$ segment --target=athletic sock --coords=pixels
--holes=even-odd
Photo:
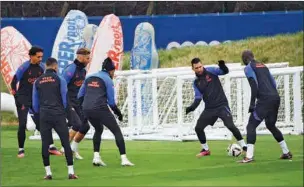
[[[46,175],[52,175],[51,169],[50,166],[45,166]]]
[[[254,154],[254,144],[247,144],[247,148],[246,157],[252,159]]]
[[[284,139],[283,141],[279,142],[279,144],[282,150],[283,154],[287,154],[289,151],[289,150],[285,141]]]
[[[68,174],[72,174],[73,175],[74,174],[74,170],[73,165],[69,165],[71,166],[68,166]]]
[[[121,155],[121,160],[123,161],[127,160],[127,158],[126,154],[122,154],[124,155]]]
[[[99,152],[94,152],[94,158],[100,157]]]
[[[80,143],[78,143],[73,140],[71,144],[71,147],[72,151],[77,152],[78,152],[78,144]]]
[[[244,140],[244,139],[240,140],[238,142],[241,146],[242,148],[247,146]]]
[[[208,144],[206,142],[205,144],[201,144],[203,149],[207,151],[208,150],[209,150]]]

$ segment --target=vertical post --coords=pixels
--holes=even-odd
[[[248,121],[249,115],[248,116],[249,103],[251,95],[251,92],[249,84],[246,78],[242,78],[243,101],[243,125],[244,129],[243,129],[246,134],[247,134],[246,127],[246,121]]]
[[[136,120],[137,124],[136,122],[136,133],[138,136],[140,132],[140,128],[143,126],[142,121],[142,104],[141,97],[142,99],[141,90],[141,81],[142,80],[138,79],[135,81],[136,87],[136,110],[137,108],[136,113],[136,118],[137,116]]]
[[[182,88],[183,80],[178,76],[176,81],[177,87],[176,91],[177,97],[177,107],[178,127],[179,127],[178,134],[180,140],[182,137],[183,129],[182,131],[183,123],[183,105]]]
[[[133,81],[132,76],[129,76],[127,80],[127,87],[128,97],[127,95],[128,103],[128,125],[131,130],[129,131],[130,133],[129,135],[131,139],[134,134],[134,130],[135,128],[133,116],[135,115],[133,113],[134,109],[133,92]]]
[[[158,78],[154,77],[152,79],[152,96],[153,112],[153,125],[154,127],[158,127],[159,123],[158,116],[159,118],[158,109],[158,100],[157,83],[157,79]]]
[[[242,79],[237,78],[237,96],[236,100],[237,106],[237,124],[245,125],[244,124],[244,120],[242,111],[243,111],[242,107],[243,109],[242,102],[243,104],[242,97],[243,99],[242,94]]]
[[[225,92],[228,102],[229,107],[232,107],[231,102],[231,76],[229,75],[225,75],[224,80],[224,86]],[[227,131],[227,135],[232,138],[232,133],[229,131]],[[232,111],[233,112],[232,110],[231,110],[231,115],[233,115]],[[233,120],[235,120],[234,117]],[[224,126],[224,124],[221,125]]]
[[[231,105],[231,79],[230,81],[231,77],[228,75],[227,74],[224,78],[224,87],[225,93],[227,97],[229,105],[230,107]]]
[[[285,115],[285,122],[283,122],[287,124],[290,123],[290,113],[291,115],[290,108],[290,91],[289,80],[290,82],[289,76],[291,75],[284,75],[284,107],[285,111],[284,109]]]
[[[301,86],[300,73],[298,70],[293,76],[293,88],[294,106],[294,115],[295,131],[296,134],[300,134],[303,133],[303,123],[301,117],[302,119],[301,104]]]

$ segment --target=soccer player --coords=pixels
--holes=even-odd
[[[283,159],[292,159],[292,155],[288,148],[286,143],[281,132],[275,125],[277,119],[278,111],[280,104],[280,98],[278,92],[276,88],[276,83],[273,77],[270,73],[268,68],[262,63],[255,61],[253,53],[249,50],[247,50],[242,52],[242,60],[246,66],[244,70],[249,83],[251,88],[251,97],[249,109],[249,113],[251,113],[247,127],[247,143],[248,149],[245,158],[240,162],[245,163],[253,162],[254,150],[254,145],[256,141],[256,129],[261,122],[265,119],[265,123],[267,128],[272,134],[281,147],[283,153],[280,158]]]
[[[43,163],[45,167],[46,175],[44,179],[48,180],[52,180],[52,174],[50,166],[50,161],[49,157],[48,146],[52,140],[52,129],[54,129],[60,138],[62,145],[65,150],[65,154],[68,167],[68,179],[77,179],[78,177],[74,174],[73,161],[73,157],[71,148],[69,142],[69,136],[68,127],[66,123],[66,114],[65,110],[67,103],[67,85],[64,79],[58,76],[57,73],[58,67],[57,60],[53,58],[48,58],[46,62],[46,69],[45,73],[38,78],[35,82],[33,88],[33,106],[34,112],[40,114],[40,130],[42,142],[42,153]]]
[[[124,139],[121,131],[115,119],[108,106],[112,109],[113,112],[117,115],[119,120],[121,121],[123,120],[123,116],[121,112],[118,108],[115,102],[113,78],[115,70],[114,64],[110,58],[107,58],[103,63],[102,70],[97,73],[91,75],[86,78],[78,93],[78,97],[82,103],[84,114],[85,116],[95,128],[95,132],[93,138],[94,153],[93,162],[93,166],[107,166],[101,159],[99,153],[100,149],[101,137],[103,131],[104,125],[114,134],[117,146],[119,150],[121,157],[121,165],[126,166],[133,166],[134,164],[129,161],[126,155],[126,151]]]
[[[32,94],[33,84],[36,79],[42,74],[44,70],[44,66],[41,62],[43,57],[43,49],[39,47],[33,46],[29,51],[30,60],[23,63],[17,70],[15,74],[11,83],[12,93],[14,95],[18,116],[19,125],[17,134],[18,138],[19,151],[18,152],[18,158],[22,158],[25,156],[24,145],[26,137],[26,128],[28,112],[32,113]],[[51,154],[62,155],[55,147],[52,140],[50,143],[50,147],[49,150]],[[36,125],[36,129],[40,131],[39,118],[39,114],[35,113],[37,114],[32,115],[31,114],[32,118]],[[19,88],[16,87],[19,82]]]
[[[206,142],[206,138],[204,130],[206,126],[210,125],[214,125],[218,118],[222,119],[224,124],[233,134],[244,151],[247,149],[246,145],[238,128],[234,124],[233,120],[232,115],[229,108],[227,99],[218,76],[227,74],[230,71],[223,60],[219,60],[219,68],[215,67],[209,67],[205,68],[202,64],[200,58],[195,58],[191,60],[192,68],[196,75],[193,85],[195,93],[195,99],[192,105],[186,108],[186,115],[190,112],[195,110],[200,103],[203,98],[205,104],[205,108],[198,120],[195,129],[196,133],[201,144],[202,148],[201,152],[196,155],[198,158],[203,156],[207,156],[211,154],[208,146]]]
[[[66,67],[62,73],[63,78],[66,80],[68,88],[68,107],[67,109],[68,125],[72,127],[69,133],[69,138],[71,142],[71,147],[76,159],[84,159],[80,155],[78,151],[78,145],[90,128],[87,120],[85,120],[77,95],[86,75],[86,71],[85,69],[86,65],[90,62],[90,50],[86,48],[81,48],[76,51],[77,57],[73,63]]]

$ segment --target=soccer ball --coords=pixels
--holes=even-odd
[[[227,149],[227,152],[228,156],[232,156],[237,157],[240,155],[241,155],[242,151],[241,145],[240,147],[239,145],[234,143],[235,144],[230,144]]]

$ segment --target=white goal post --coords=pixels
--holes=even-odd
[[[194,94],[192,84],[194,77],[193,73],[189,74],[184,74],[180,72],[171,72],[169,73],[158,73],[134,75],[127,77],[127,101],[123,110],[126,120],[121,126],[126,137],[133,140],[196,140],[197,138],[194,131],[194,127],[197,119],[204,106],[203,101],[195,112],[185,115],[185,108],[193,102]],[[290,67],[288,68],[270,68],[271,73],[273,74],[276,80],[281,100],[277,125],[281,129],[284,134],[299,134],[303,133],[303,123],[302,119],[303,111],[302,107],[303,85],[301,79],[303,78],[302,67]],[[250,88],[243,71],[230,69],[230,73],[225,76],[221,76],[222,85],[229,101],[235,124],[239,127],[242,133],[246,134],[246,126],[248,119],[248,110],[250,95]],[[231,133],[224,128],[220,119],[213,127],[207,127],[206,130],[207,139],[232,139]],[[263,123],[257,129],[257,134],[269,134]]]
[[[170,140],[174,141],[197,140],[194,128],[196,121],[204,107],[203,100],[197,110],[185,116],[185,108],[193,102],[194,96],[192,85],[194,74],[190,67],[181,67],[179,68],[170,68],[158,69],[151,71],[132,70],[128,71],[118,71],[114,82],[119,84],[114,85],[119,87],[117,94],[116,92],[117,103],[123,114],[124,118],[123,122],[119,122],[121,129],[126,140]],[[288,63],[281,63],[267,64],[275,78],[281,98],[281,102],[277,126],[281,129],[284,134],[298,134],[303,133],[303,83],[301,80],[303,77],[302,67],[288,67]],[[244,67],[240,64],[228,64],[230,72],[224,76],[220,76],[221,81],[232,111],[234,121],[243,134],[246,134],[246,127],[248,119],[248,101],[250,98],[250,88],[243,71]],[[208,140],[225,140],[233,138],[231,133],[225,129],[220,119],[213,127],[209,126],[206,129],[206,135]],[[106,139],[114,139],[114,136],[106,128],[101,138]],[[262,123],[257,130],[257,134],[270,134]],[[93,126],[85,137],[88,139],[92,139],[94,131]],[[57,134],[53,137],[57,140]],[[40,139],[38,137],[30,139]]]

